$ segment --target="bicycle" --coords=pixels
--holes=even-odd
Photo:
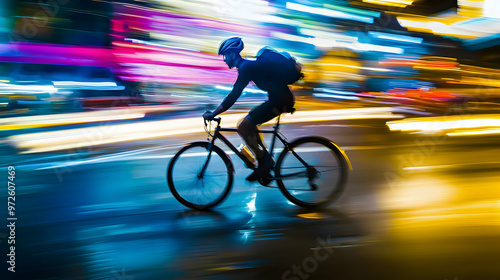
[[[272,130],[259,129],[259,133],[273,134],[269,151],[273,157],[276,139],[282,141],[283,149],[271,171],[275,175],[268,178],[259,179],[259,184],[268,185],[263,180],[275,181],[283,194],[289,201],[299,206],[309,208],[319,208],[329,204],[339,197],[344,188],[347,179],[348,171],[352,169],[351,163],[343,150],[333,142],[323,137],[311,136],[299,138],[289,143],[279,131],[280,121],[280,114]],[[231,151],[239,157],[249,169],[256,170],[255,165],[251,162],[231,143],[220,132],[237,132],[237,128],[222,128],[220,124],[222,118],[218,117],[208,122],[210,127],[205,123],[205,130],[209,136],[207,141],[194,142],[187,145],[177,152],[171,160],[168,166],[166,175],[169,188],[175,198],[182,204],[187,207],[198,210],[206,210],[219,204],[226,198],[232,187],[235,169],[230,156],[214,143],[218,138],[229,147]],[[211,135],[212,122],[218,123]],[[187,186],[187,190],[182,189]],[[331,186],[331,190],[326,189]]]

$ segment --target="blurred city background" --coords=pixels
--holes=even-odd
[[[366,279],[499,279],[500,245],[500,23],[500,0],[217,0],[113,0],[4,0],[0,2],[0,148],[5,181],[9,165],[16,167],[16,273],[7,272],[8,263],[3,262],[2,272],[15,279]],[[291,86],[296,99],[297,113],[283,117],[283,132],[289,140],[310,135],[326,136],[345,150],[353,165],[344,194],[326,210],[311,212],[288,203],[278,190],[243,181],[250,171],[231,153],[236,170],[234,188],[226,201],[211,212],[188,211],[171,196],[164,176],[168,162],[185,143],[206,140],[201,113],[215,108],[231,90],[238,71],[230,70],[217,53],[220,41],[236,35],[244,39],[243,57],[253,57],[264,45],[292,54],[303,66],[304,78]],[[223,115],[222,126],[233,127],[249,110],[267,99],[267,93],[250,84],[233,108]],[[1,255],[8,254],[8,228],[1,228],[0,239]],[[5,206],[0,217],[7,222],[7,181],[0,195]],[[236,145],[242,141],[235,133],[228,138]],[[314,253],[323,248],[324,260]]]

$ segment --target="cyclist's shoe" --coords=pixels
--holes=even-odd
[[[273,167],[274,167],[275,163],[270,154],[268,152],[264,155],[263,159],[259,163],[259,168],[262,167],[262,169],[268,173]],[[262,165],[261,163],[262,161]]]
[[[271,157],[269,153],[267,153],[263,158],[263,159],[259,161],[259,165],[257,169],[246,178],[246,180],[251,182],[256,181],[262,178],[266,178],[270,177],[269,171],[270,173],[270,171],[273,167],[275,163],[274,161]]]
[[[265,186],[267,186],[270,182],[272,180],[268,179],[271,177],[269,170],[259,170],[258,168],[246,178],[246,180],[252,182],[257,181],[261,184]]]
[[[265,186],[269,185],[269,184],[271,181],[270,177],[271,177],[270,173],[267,174],[262,177],[258,179],[258,181],[261,185]]]
[[[258,169],[256,169],[255,171],[254,169],[254,173],[253,171],[248,177],[247,176],[245,180],[252,182],[256,181],[262,176],[258,173],[260,173]]]

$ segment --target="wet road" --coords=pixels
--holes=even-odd
[[[288,203],[278,189],[262,187],[256,183],[248,183],[243,179],[251,172],[232,156],[236,174],[232,192],[225,201],[211,212],[192,211],[179,204],[169,193],[165,180],[165,169],[170,158],[185,142],[203,140],[207,137],[199,133],[120,145],[90,153],[68,154],[49,153],[12,158],[16,170],[15,273],[7,271],[9,263],[3,262],[2,273],[11,279],[299,279],[500,279],[500,167],[498,139],[446,138],[420,137],[389,131],[382,120],[303,123],[284,125],[282,131],[290,140],[305,135],[320,135],[332,139],[345,149],[353,165],[345,191],[328,209],[312,212]],[[11,250],[6,246],[13,231],[3,230],[0,237],[3,257]],[[236,144],[241,142],[236,134],[228,138]],[[7,204],[7,195],[4,191],[0,198]]]

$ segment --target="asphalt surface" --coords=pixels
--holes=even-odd
[[[15,165],[15,221],[5,214],[0,217],[6,223],[15,222],[15,231],[8,227],[0,232],[0,245],[4,259],[11,251],[9,240],[15,239],[15,273],[7,270],[12,264],[2,261],[2,279],[294,279],[500,279],[500,174],[500,147],[496,138],[436,138],[389,131],[384,120],[346,120],[283,125],[282,133],[290,139],[311,135],[319,135],[333,140],[345,150],[353,166],[345,190],[337,201],[322,211],[310,211],[289,203],[277,188],[268,188],[243,180],[250,172],[235,156],[231,156],[236,169],[232,192],[223,203],[209,212],[199,212],[185,208],[172,197],[165,180],[165,171],[171,157],[187,142],[205,140],[207,135],[196,133],[131,143],[116,144],[72,153],[62,152],[22,155],[5,152],[3,166]],[[8,194],[6,190],[0,194],[6,214]],[[234,134],[228,137],[237,145],[242,141]],[[5,168],[5,184],[8,176]]]

